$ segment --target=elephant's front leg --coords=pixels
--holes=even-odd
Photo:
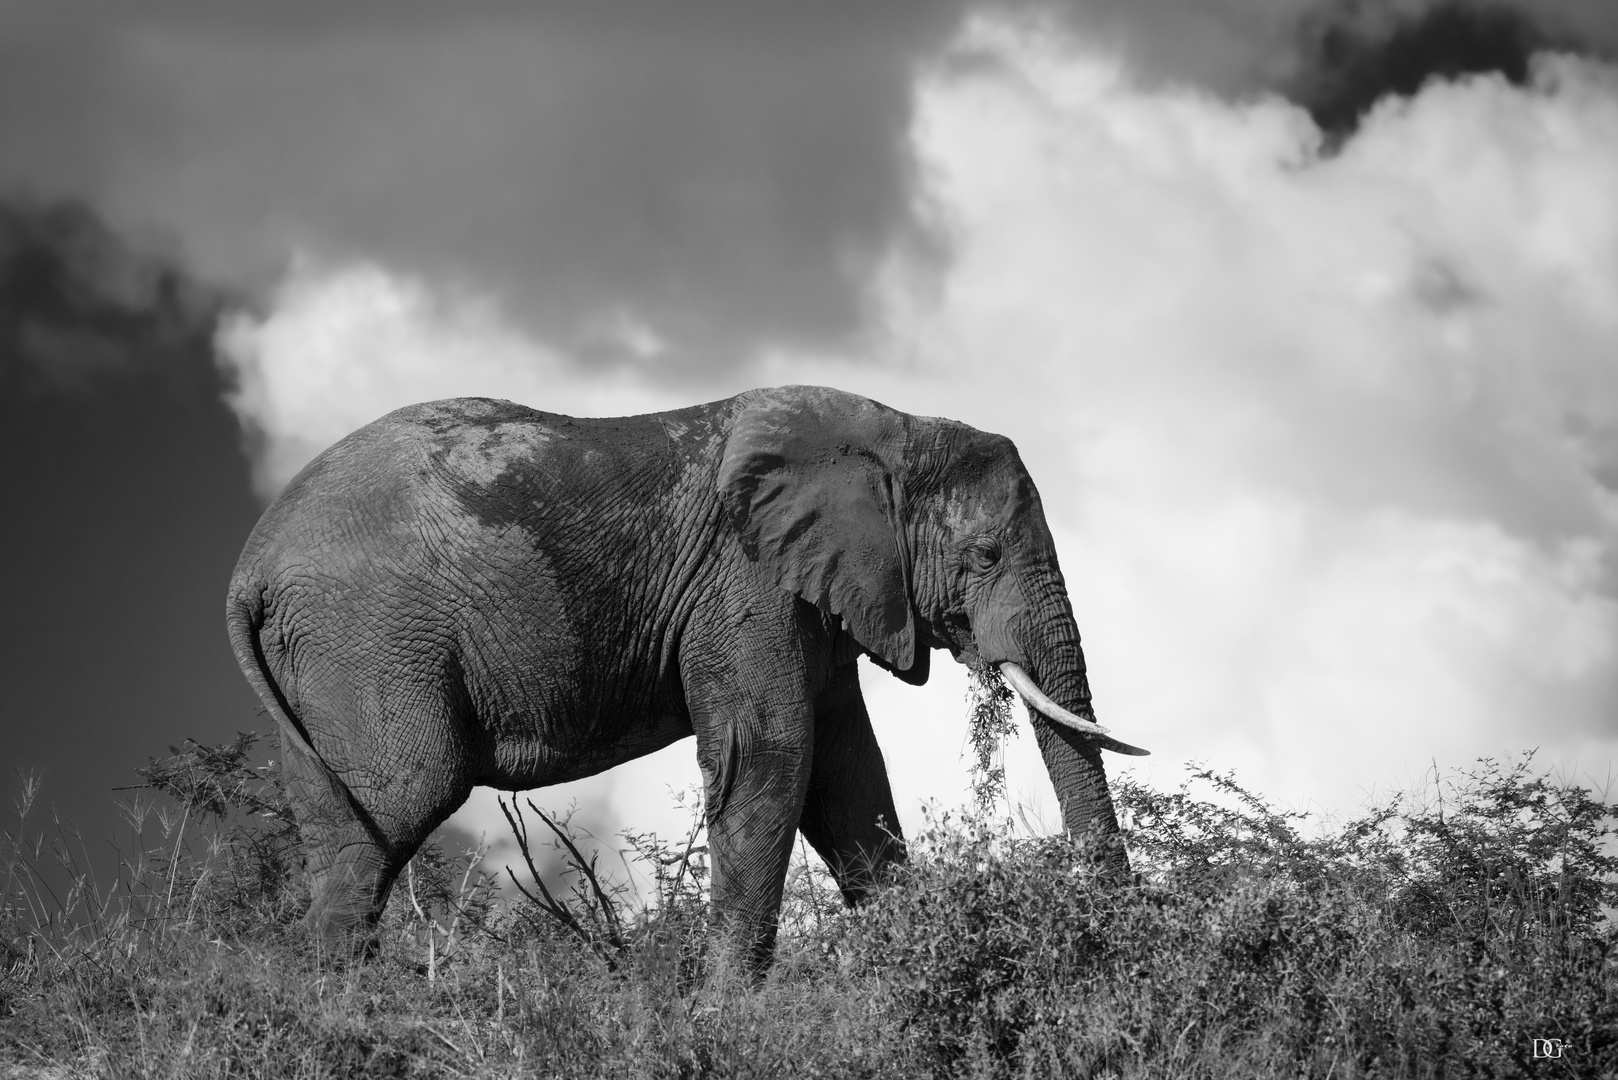
[[[723,933],[730,936],[750,972],[761,975],[772,959],[785,876],[809,781],[813,746],[814,709],[810,678],[817,659],[805,656],[806,644],[791,619],[760,626],[756,622],[715,649],[696,649],[682,661],[687,702],[692,718],[705,785],[713,907]]]

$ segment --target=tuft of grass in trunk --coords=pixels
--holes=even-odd
[[[1018,733],[1013,710],[1017,697],[1006,685],[1000,671],[977,659],[968,666],[967,709],[970,739],[973,750],[971,769],[971,784],[974,803],[980,815],[991,815],[996,805],[1005,794],[1004,741]]]

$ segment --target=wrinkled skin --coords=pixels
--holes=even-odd
[[[910,683],[926,681],[930,650],[1021,665],[1060,706],[1092,717],[1081,644],[1037,492],[1010,441],[949,420],[910,416],[835,389],[787,386],[664,414],[579,420],[484,398],[440,401],[400,409],[344,439],[307,466],[263,516],[244,549],[229,590],[228,624],[240,665],[276,719],[314,888],[309,923],[335,939],[374,925],[395,878],[424,839],[481,784],[515,791],[576,780],[693,735],[705,784],[715,907],[758,968],[768,964],[793,836],[799,829],[832,869],[849,903],[860,900],[874,870],[905,855],[885,767],[863,700],[855,660],[863,653]],[[1118,828],[1098,751],[1085,737],[1030,714],[1068,827],[1114,838]],[[1103,857],[1121,869],[1123,850],[1112,843]]]

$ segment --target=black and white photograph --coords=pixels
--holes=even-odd
[[[1618,1078],[1618,2],[1597,0],[0,0],[0,1079],[85,1077]]]

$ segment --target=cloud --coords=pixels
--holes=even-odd
[[[1618,503],[1611,483],[1618,413],[1618,82],[1611,67],[1567,57],[1538,57],[1525,87],[1493,75],[1430,85],[1409,100],[1383,102],[1334,157],[1321,156],[1322,134],[1306,112],[1276,97],[1234,104],[1192,89],[1140,86],[1116,58],[1017,23],[979,21],[921,83],[915,136],[929,200],[953,256],[930,292],[895,286],[889,298],[895,350],[957,388],[956,416],[1014,435],[1044,493],[1086,637],[1099,709],[1110,726],[1176,760],[1198,755],[1241,766],[1265,791],[1342,808],[1362,789],[1436,756],[1449,761],[1536,746],[1598,768],[1618,750],[1609,727],[1618,696]]]
[[[111,789],[137,782],[131,768],[186,735],[212,743],[252,724],[253,697],[232,662],[217,616],[223,583],[261,507],[249,496],[236,419],[223,404],[213,345],[216,321],[228,297],[193,278],[161,244],[123,234],[82,202],[0,197],[0,564],[0,679],[6,767],[0,778],[0,800],[11,803],[26,774],[44,778],[43,799],[91,838],[115,834]],[[119,855],[112,846],[91,842],[82,871],[115,880]]]
[[[84,198],[118,221],[170,235],[195,275],[253,291],[271,288],[299,252],[336,264],[370,260],[498,297],[517,324],[589,364],[613,363],[666,382],[736,366],[761,348],[861,351],[872,320],[870,278],[895,242],[943,256],[915,209],[913,161],[906,152],[913,75],[971,9],[1033,11],[1064,19],[1096,50],[1119,56],[1142,85],[1196,85],[1231,98],[1277,88],[1309,104],[1334,132],[1384,93],[1413,91],[1421,75],[1448,70],[1432,47],[1445,27],[1484,28],[1464,40],[1501,41],[1515,66],[1540,39],[1591,48],[1618,43],[1618,21],[1587,0],[1504,6],[1400,0],[1298,3],[1293,0],[901,0],[799,4],[709,0],[651,7],[621,2],[536,5],[490,0],[448,6],[408,0],[377,10],[294,0],[268,7],[182,2],[101,9],[62,0],[13,0],[0,18],[0,185]],[[612,331],[624,314],[662,344],[654,359]],[[1467,62],[1503,66],[1487,48]]]
[[[893,238],[911,232],[905,147],[910,64],[953,25],[954,5],[914,2],[802,5],[706,1],[675,6],[474,4],[391,4],[385,17],[299,1],[264,9],[173,3],[89,14],[72,4],[17,4],[0,17],[0,182],[84,196],[117,217],[174,234],[201,275],[261,287],[274,283],[295,251],[340,263],[369,259],[438,279],[454,278],[505,300],[515,321],[592,363],[613,362],[662,378],[726,365],[762,343],[840,344],[860,334],[867,274]],[[609,331],[623,311],[665,344],[655,366]]]
[[[416,402],[454,396],[488,396],[518,400],[549,411],[594,415],[628,414],[685,404],[684,395],[650,386],[619,367],[592,372],[516,327],[497,301],[487,295],[437,285],[366,262],[328,266],[306,258],[296,263],[261,313],[238,309],[221,321],[216,341],[220,359],[236,387],[227,397],[249,435],[255,456],[255,487],[267,501],[320,450],[386,412]],[[614,331],[648,349],[648,332],[626,320]]]
[[[1133,82],[1145,88],[1195,87],[1234,101],[1266,93],[1281,94],[1306,107],[1319,126],[1336,142],[1352,132],[1366,109],[1385,96],[1414,94],[1429,80],[1476,73],[1498,73],[1519,84],[1525,83],[1532,54],[1545,48],[1608,59],[1618,53],[1618,9],[1605,0],[1001,0],[970,6],[979,13],[1010,12],[1047,19],[1093,52],[1120,59]]]
[[[123,238],[87,206],[73,201],[13,200],[0,200],[0,391],[21,396],[82,389],[135,374],[185,381],[197,356],[206,356],[214,322],[228,297],[194,279],[166,254]]]
[[[1315,120],[1333,141],[1347,137],[1376,102],[1386,96],[1411,96],[1431,80],[1452,80],[1468,74],[1498,74],[1519,87],[1529,82],[1533,54],[1544,51],[1611,53],[1618,50],[1618,16],[1609,5],[1579,0],[1532,4],[1465,0],[1383,0],[1371,3],[1336,3],[1317,6],[1299,19],[1296,40],[1301,49],[1297,73],[1285,87],[1291,97],[1307,107]]]

